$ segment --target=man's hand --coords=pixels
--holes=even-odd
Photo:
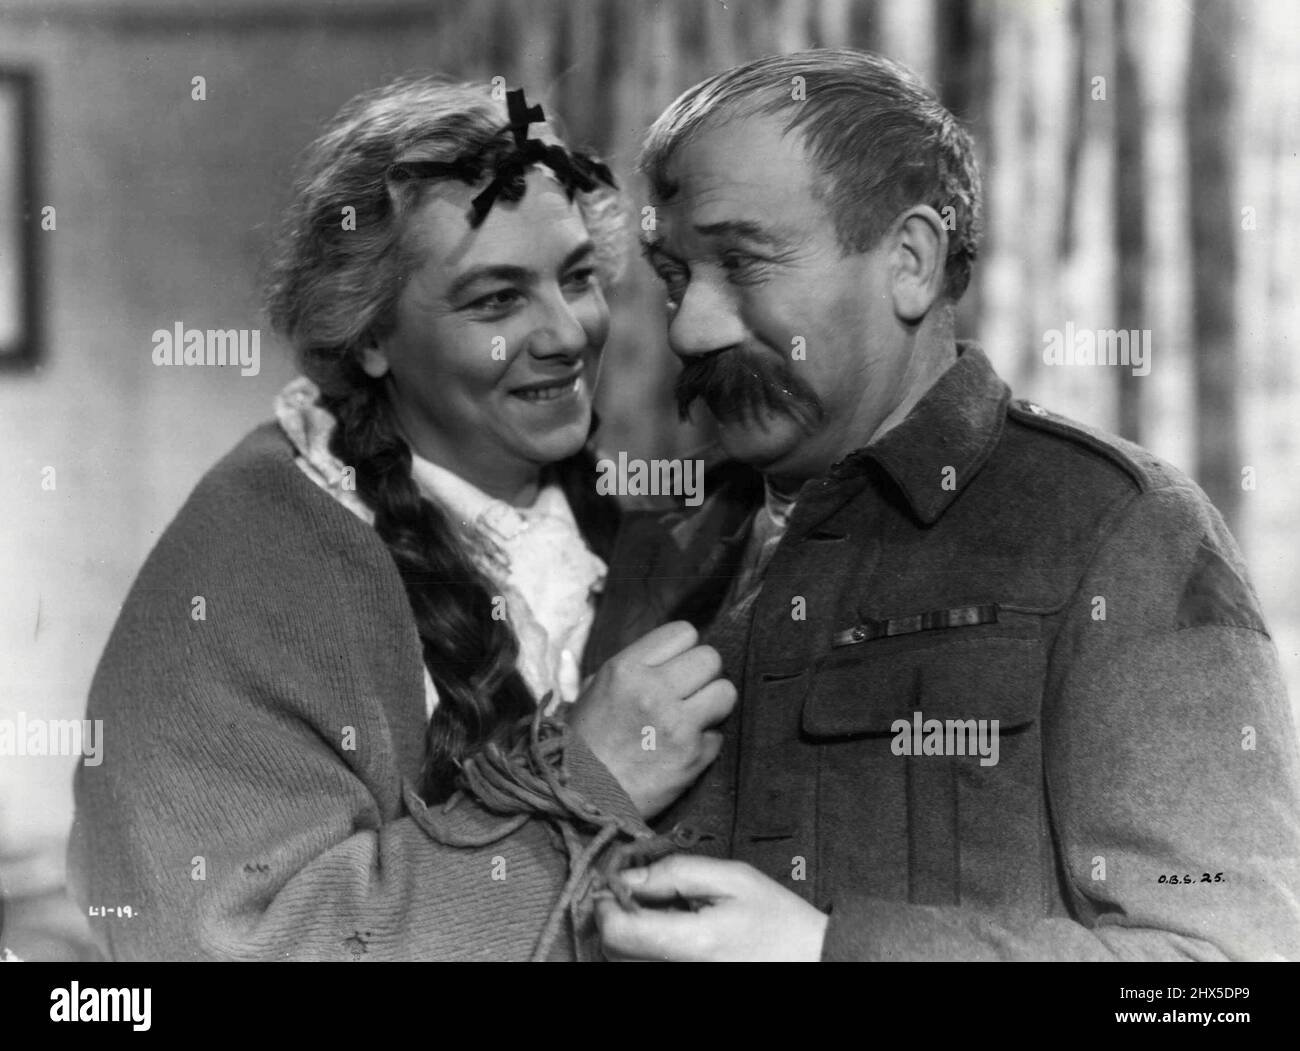
[[[697,645],[698,635],[690,624],[680,620],[653,630],[605,662],[567,713],[568,724],[580,734],[592,752],[615,776],[644,817],[651,818],[672,803],[715,758],[721,746],[721,733],[711,729],[723,720],[734,706],[737,694],[732,682],[720,677],[722,666],[719,655],[712,647]]]
[[[607,958],[618,960],[747,961],[819,961],[829,917],[745,863],[676,854],[642,869],[627,870],[619,876],[636,901],[661,907],[625,911],[612,897],[598,902],[596,916]]]

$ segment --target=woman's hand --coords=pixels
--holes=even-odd
[[[688,622],[676,621],[655,629],[605,662],[569,710],[568,723],[621,784],[643,816],[650,819],[671,804],[715,758],[721,746],[721,734],[713,728],[729,715],[738,694],[730,681],[721,677],[722,663],[716,649],[698,644],[698,634]]]

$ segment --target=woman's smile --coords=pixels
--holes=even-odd
[[[551,403],[563,400],[567,402],[574,396],[587,391],[582,368],[559,379],[542,380],[515,388],[510,391],[511,395],[530,403]]]

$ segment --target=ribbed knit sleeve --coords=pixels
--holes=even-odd
[[[131,906],[132,916],[91,919],[108,954],[120,959],[520,959],[530,954],[566,876],[566,861],[549,829],[538,820],[483,848],[450,848],[435,841],[415,822],[403,802],[404,788],[416,782],[423,751],[424,707],[419,640],[396,567],[373,530],[320,491],[293,466],[291,449],[273,424],[256,431],[205,477],[156,546],[131,590],[93,681],[87,718],[103,720],[103,763],[77,769],[69,876],[81,906]],[[575,783],[596,805],[627,816],[631,804],[604,768],[583,750],[572,765]],[[562,938],[555,955],[572,951]]]

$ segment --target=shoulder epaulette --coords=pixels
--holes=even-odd
[[[1122,438],[1054,413],[1027,399],[1012,399],[1008,405],[1008,415],[1020,423],[1055,435],[1097,453],[1124,471],[1139,489],[1145,491],[1153,487],[1158,461],[1144,449]]]

